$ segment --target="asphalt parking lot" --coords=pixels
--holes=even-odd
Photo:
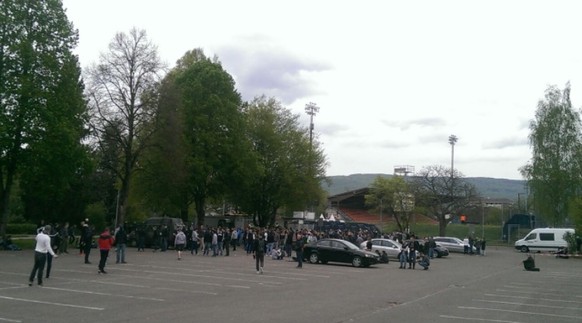
[[[108,275],[97,275],[98,252],[93,250],[91,256],[92,265],[86,265],[79,254],[64,255],[54,260],[51,278],[44,282],[44,287],[28,286],[27,282],[33,263],[33,251],[0,251],[0,322],[273,322],[541,322],[582,322],[582,259],[557,259],[551,256],[536,255],[536,264],[541,272],[525,272],[521,263],[525,255],[506,247],[489,247],[486,256],[473,256],[453,254],[446,258],[433,260],[430,271],[399,269],[396,262],[376,265],[370,268],[356,268],[346,265],[304,265],[303,269],[297,269],[292,261],[266,259],[264,275],[257,275],[252,257],[239,250],[226,257],[191,256],[188,252],[179,262],[174,251],[160,252],[138,252],[133,248],[128,249],[127,264],[114,264],[115,253],[111,254],[106,268]]]

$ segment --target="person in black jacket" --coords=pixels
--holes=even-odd
[[[415,269],[416,261],[416,253],[419,249],[420,245],[415,236],[413,234],[410,241],[408,245],[409,246],[408,261],[408,269]]]
[[[117,264],[122,263],[126,263],[125,259],[125,255],[127,240],[127,235],[123,225],[120,225],[116,231],[115,236],[115,242],[117,254],[116,255],[116,262]]]
[[[254,247],[253,258],[255,258],[256,262],[256,266],[257,274],[263,274],[264,262],[264,258],[266,251],[266,245],[264,237],[264,234],[260,232],[257,239],[254,239]]]

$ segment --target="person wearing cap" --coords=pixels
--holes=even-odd
[[[43,281],[42,281],[45,264],[47,260],[47,253],[51,255],[56,258],[57,256],[51,247],[51,241],[49,236],[44,232],[46,227],[42,227],[38,229],[38,233],[35,239],[36,240],[35,253],[35,258],[34,265],[29,278],[29,286],[32,286],[34,280],[35,274],[37,277],[39,287],[43,285]]]

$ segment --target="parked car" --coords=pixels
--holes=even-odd
[[[315,243],[305,245],[304,250],[304,256],[310,263],[315,264],[319,262],[323,264],[330,262],[350,263],[355,267],[368,267],[379,262],[380,258],[376,253],[363,250],[354,244],[348,241],[339,239],[321,239]]]
[[[402,247],[400,243],[396,241],[388,239],[381,238],[371,239],[372,245],[371,251],[375,253],[378,252],[382,253],[382,251],[386,251],[389,258],[397,259]],[[360,246],[361,249],[366,250],[368,241],[363,241]]]
[[[441,246],[437,244],[436,248],[434,248],[433,255],[433,257],[437,258],[441,258],[449,255],[449,250],[445,247]]]
[[[435,237],[433,238],[437,246],[441,246],[446,248],[451,252],[455,252],[464,253],[465,249],[465,244],[461,239],[454,237]],[[477,248],[473,247],[473,252],[475,252]]]

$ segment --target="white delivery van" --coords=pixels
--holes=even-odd
[[[559,249],[566,248],[568,245],[564,238],[565,234],[569,232],[574,235],[575,230],[568,228],[538,228],[534,229],[523,238],[515,242],[515,248],[523,252],[557,252]]]

